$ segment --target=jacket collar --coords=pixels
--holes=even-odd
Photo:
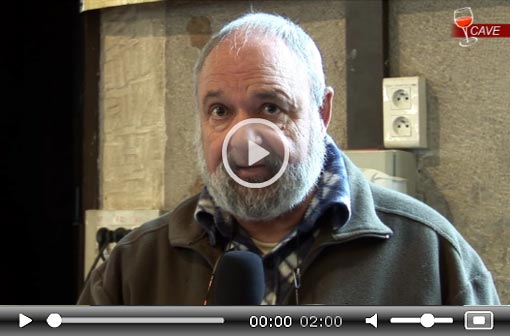
[[[351,217],[346,224],[338,227],[332,231],[332,239],[336,241],[342,241],[355,239],[360,236],[371,236],[384,238],[388,238],[393,235],[393,231],[380,220],[376,212],[372,195],[372,191],[369,183],[365,178],[363,174],[344,153],[342,153],[346,168],[351,192]]]
[[[169,241],[172,246],[188,246],[201,239],[206,233],[198,222],[197,223],[194,219],[193,213],[196,207],[199,196],[198,194],[182,202],[180,205],[169,214],[168,224],[168,235]]]

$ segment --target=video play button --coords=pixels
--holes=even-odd
[[[270,154],[270,152],[266,150],[252,141],[248,139],[248,165],[251,166],[264,158]]]
[[[263,188],[268,186],[277,181],[283,174],[288,165],[289,155],[289,151],[286,138],[280,128],[273,123],[265,119],[257,118],[251,118],[242,121],[235,125],[228,133],[223,143],[222,152],[222,161],[227,172],[231,178],[241,185],[250,188]]]
[[[24,327],[32,322],[32,319],[27,316],[23,314],[19,314],[19,328],[23,328]]]

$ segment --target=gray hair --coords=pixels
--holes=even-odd
[[[207,57],[216,46],[227,37],[234,33],[240,32],[244,34],[245,41],[253,32],[259,36],[281,39],[303,64],[308,74],[313,108],[318,108],[322,106],[326,86],[325,83],[325,78],[320,51],[310,36],[300,27],[288,19],[277,15],[262,13],[249,13],[227,24],[216,34],[209,41],[202,50],[195,66],[194,78],[195,80],[195,94],[197,94],[198,78]]]

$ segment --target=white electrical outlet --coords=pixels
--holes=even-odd
[[[396,78],[383,78],[383,106],[384,144],[386,148],[427,148],[426,103],[425,81],[423,77],[400,77]]]

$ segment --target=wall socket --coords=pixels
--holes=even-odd
[[[383,113],[384,135],[384,146],[387,148],[427,148],[426,107],[426,99],[425,78],[417,76],[415,77],[407,77],[383,78]]]

